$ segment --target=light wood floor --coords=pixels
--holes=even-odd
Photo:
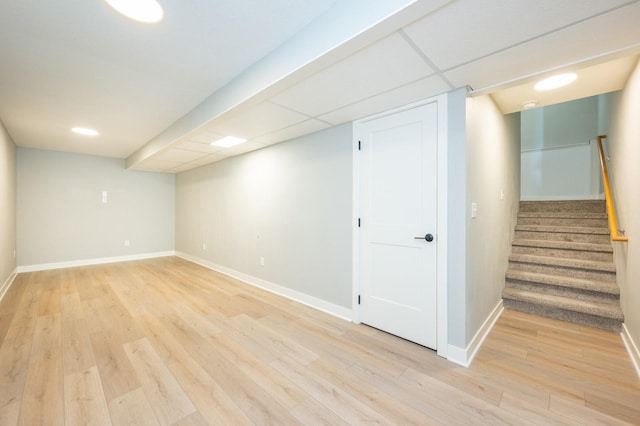
[[[640,423],[640,384],[618,335],[507,311],[502,315],[469,370],[453,365],[431,351],[363,325],[355,325],[251,287],[177,258],[162,259],[20,274],[0,305],[0,424],[139,425],[264,424],[488,424],[607,424]]]

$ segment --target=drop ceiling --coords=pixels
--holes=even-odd
[[[421,0],[338,0],[241,0],[177,2],[163,1],[165,20],[155,25],[139,25],[116,14],[102,1],[68,0],[63,8],[57,3],[10,0],[0,3],[0,119],[18,146],[126,158],[130,169],[177,173],[468,85],[472,95],[490,94],[504,113],[519,111],[523,102],[536,99],[539,106],[621,89],[636,65],[640,51],[640,1],[600,0]],[[531,91],[536,79],[563,70],[578,72],[579,79],[569,90],[543,94]],[[224,150],[209,143],[228,135],[241,136],[250,142]],[[91,140],[69,133],[70,126],[98,127],[102,135]]]

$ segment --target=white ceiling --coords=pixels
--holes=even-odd
[[[127,157],[245,69],[282,44],[330,9],[336,0],[228,0],[162,1],[166,18],[158,25],[139,24],[119,15],[103,0],[67,0],[63,1],[1,0],[0,10],[0,118],[18,145],[119,157]],[[100,139],[87,141],[68,132],[71,126],[96,127],[101,133]]]
[[[69,0],[65,3],[6,0],[0,4],[0,117],[17,145],[126,158],[129,167],[138,170],[180,172],[464,86],[470,86],[473,94],[491,94],[504,113],[518,111],[523,101],[536,100],[539,106],[622,89],[640,54],[640,1],[608,0],[339,0],[288,0],[162,1],[166,19],[157,25],[138,25],[114,13],[103,1]],[[569,89],[542,95],[531,90],[534,80],[565,68],[579,72],[578,81]],[[249,143],[222,150],[209,143],[228,135],[246,137]],[[69,133],[70,126],[96,126],[102,135],[90,140]]]

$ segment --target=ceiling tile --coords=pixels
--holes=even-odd
[[[179,166],[175,167],[171,170],[171,172],[176,173],[178,173],[189,170],[199,167],[199,166],[196,165],[191,163],[187,163]]]
[[[161,152],[153,156],[152,159],[159,160],[176,162],[181,163],[185,163],[193,161],[208,154],[200,152],[186,150],[177,148],[172,148]]]
[[[136,165],[133,169],[135,170],[150,171],[167,172],[171,170],[176,167],[180,166],[183,163],[175,161],[154,159],[148,159]]]
[[[263,148],[266,146],[259,143],[249,141],[239,145],[232,147],[224,149],[214,154],[204,157],[190,163],[198,166],[222,160],[231,157],[239,155]]]
[[[255,142],[250,141],[227,149],[220,152],[216,153],[216,155],[228,157],[242,154],[259,149],[264,148],[265,145]]]
[[[457,86],[468,84],[474,89],[500,84],[582,61],[586,58],[605,56],[607,52],[619,54],[626,50],[620,46],[629,46],[628,54],[636,53],[640,48],[640,32],[637,27],[640,20],[640,3],[638,2],[595,19],[589,20],[495,54],[444,73],[447,78]],[[602,31],[603,28],[616,27],[616,31]]]
[[[325,121],[335,124],[339,124],[358,119],[423,99],[447,92],[452,89],[441,77],[434,75],[418,81],[384,93],[321,116],[319,118]]]
[[[254,141],[265,145],[270,145],[295,138],[304,135],[322,130],[332,126],[331,125],[322,121],[314,119],[310,119],[289,127],[254,139]]]
[[[344,60],[314,75],[271,99],[277,103],[312,116],[317,116],[389,90],[427,76],[434,73],[432,69],[401,35],[396,33],[380,41]]]
[[[193,142],[202,143],[207,144],[223,137],[225,135],[218,133],[206,131],[202,131],[191,136],[187,136],[186,139]]]
[[[223,134],[241,137],[250,139],[285,128],[310,118],[308,116],[274,104],[270,102],[263,102],[246,110],[214,122],[207,127],[208,130]]]
[[[494,0],[459,0],[451,3],[434,14],[428,16],[405,28],[405,32],[420,48],[440,70],[446,70],[493,53],[603,12],[628,2],[627,0],[584,0],[578,1],[539,0],[533,1]]]
[[[210,154],[210,155],[205,156],[193,161],[187,164],[192,165],[192,169],[193,167],[197,167],[215,162],[224,158],[226,158],[219,155],[214,154]]]
[[[186,150],[209,154],[217,152],[223,149],[222,147],[214,146],[209,143],[204,143],[194,142],[190,140],[185,140],[187,141],[182,141],[177,143],[174,147]]]

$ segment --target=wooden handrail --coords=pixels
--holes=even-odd
[[[605,196],[608,218],[612,241],[624,242],[628,242],[628,237],[619,234],[613,202],[607,167],[602,143],[602,139],[606,139],[606,135],[597,135],[597,140],[600,158]]]

